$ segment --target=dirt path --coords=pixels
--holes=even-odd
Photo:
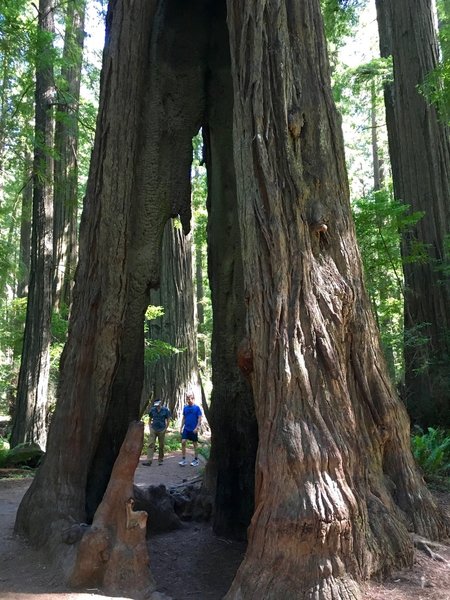
[[[149,539],[149,546],[152,572],[156,580],[158,590],[176,600],[221,600],[228,589],[245,552],[245,544],[215,537],[209,525],[196,523],[186,523],[181,530],[154,536]],[[38,553],[13,534],[14,519],[18,505],[31,480],[10,480],[0,479],[0,600],[104,600],[111,597],[101,595],[98,590],[84,590],[81,594],[70,591],[64,584],[59,573],[53,573],[41,559]],[[417,552],[413,569],[396,573],[382,584],[374,582],[365,587],[364,600],[450,600],[450,546],[444,546],[438,550],[446,562],[442,562],[431,559],[422,552]],[[168,487],[182,483],[198,476],[203,467],[179,466],[180,453],[166,455],[164,463],[161,467],[154,461],[151,467],[143,467],[144,457],[136,470],[135,485],[142,486],[164,484]],[[438,499],[447,509],[450,505],[450,494],[441,494]],[[243,600],[265,600],[248,598]],[[135,600],[129,596],[126,600]]]

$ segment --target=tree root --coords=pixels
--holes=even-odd
[[[435,552],[430,548],[442,548],[442,544],[429,540],[420,536],[416,534],[412,534],[413,543],[416,548],[421,551],[434,560],[442,562],[448,564],[448,561],[442,556],[436,552]]]

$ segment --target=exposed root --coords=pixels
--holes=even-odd
[[[448,564],[448,561],[438,553],[433,551],[431,548],[442,548],[442,544],[429,540],[420,536],[416,534],[412,534],[412,538],[415,546],[418,550],[423,551],[428,556],[434,560],[442,562]]]

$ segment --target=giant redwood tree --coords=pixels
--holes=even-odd
[[[234,244],[222,257],[216,248],[209,269],[220,268],[226,279],[216,283],[221,307],[226,289],[242,297],[231,299],[229,313],[241,321],[221,334],[234,346],[241,332],[245,335],[237,351],[240,367],[250,387],[246,431],[236,430],[236,435],[258,438],[254,490],[234,472],[234,479],[222,473],[220,503],[226,496],[226,485],[243,490],[245,506],[253,505],[248,551],[226,598],[293,598],[338,599],[361,598],[357,581],[412,562],[411,530],[433,538],[445,533],[446,527],[415,468],[409,448],[408,419],[390,384],[364,286],[351,216],[339,122],[331,96],[319,0],[261,0],[257,2],[112,0],[109,9],[97,133],[84,210],[69,339],[63,354],[58,404],[50,429],[47,456],[20,507],[15,528],[65,559],[66,568],[75,553],[61,545],[61,529],[73,522],[91,518],[100,501],[129,423],[138,416],[143,374],[143,321],[151,287],[158,285],[159,251],[165,222],[176,213],[187,231],[190,213],[189,176],[193,136],[202,124],[209,133],[210,207],[225,216],[229,235],[219,231],[218,220],[210,230],[209,243]],[[234,403],[234,410],[215,411],[217,433],[245,424],[235,399],[220,392],[217,401]],[[231,455],[224,444],[215,455],[217,474]],[[252,461],[253,444],[242,442],[240,449]],[[221,510],[222,525],[234,515]],[[233,167],[226,165],[223,143]],[[225,127],[234,134],[231,143]]]
[[[428,101],[424,92],[427,78],[439,65],[439,53],[434,21],[433,3],[429,0],[399,1],[376,0],[381,56],[393,56],[394,81],[385,90],[386,117],[395,197],[411,206],[411,211],[422,211],[424,216],[402,239],[405,286],[405,367],[406,403],[413,420],[424,426],[450,424],[450,284],[449,268],[450,236],[450,129],[440,117],[437,108]]]

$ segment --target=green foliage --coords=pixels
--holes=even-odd
[[[201,300],[197,292],[198,307],[203,309],[203,321],[198,322],[197,338],[198,344],[198,360],[200,368],[205,377],[205,386],[210,376],[210,368],[211,340],[213,324],[212,306],[208,275],[207,258],[207,224],[208,220],[207,201],[207,174],[203,159],[203,139],[200,131],[197,136],[193,139],[194,157],[191,174],[192,198],[194,227],[193,228],[194,254],[196,265],[200,265],[200,269],[196,268],[196,284],[197,290],[201,289],[203,293]]]
[[[7,462],[8,455],[10,448],[9,442],[4,438],[0,436],[0,468],[4,467]]]
[[[185,351],[185,348],[177,348],[164,341],[155,339],[146,339],[145,344],[144,355],[144,359],[146,363],[156,361],[164,357],[168,357],[181,352]]]
[[[164,315],[164,307],[160,306],[149,305],[146,311],[145,316],[146,320],[149,321],[153,320]],[[146,324],[147,329],[146,332],[148,329],[148,325]]]
[[[366,0],[321,0],[321,6],[325,29],[326,37],[329,44],[333,47],[338,47],[343,44],[345,37],[351,34],[352,28],[356,26],[358,18],[358,10],[366,4]]]
[[[160,317],[164,314],[164,308],[160,306],[149,305],[145,315],[146,319],[144,323],[145,340],[144,355],[144,361],[147,363],[156,361],[164,357],[168,357],[181,352],[185,352],[185,348],[177,348],[162,340],[149,338],[149,321],[154,320]]]
[[[449,0],[437,0],[436,4],[437,8],[439,23],[439,39],[441,51],[441,59],[439,65],[431,72],[427,76],[420,88],[420,90],[430,102],[434,104],[440,116],[441,120],[445,123],[450,124],[450,4]]]
[[[173,452],[181,450],[181,436],[178,430],[169,430],[166,434],[164,442],[164,447],[166,452]]]
[[[419,429],[417,433],[412,436],[411,441],[413,454],[417,462],[421,468],[425,477],[432,477],[437,476],[442,477],[446,477],[450,476],[450,431],[429,427],[425,433]]]
[[[403,282],[402,259],[400,248],[400,236],[410,230],[423,216],[421,212],[410,213],[408,206],[394,199],[390,191],[385,189],[356,200],[353,206],[353,210],[358,242],[361,250],[367,290],[376,316],[387,361],[394,380],[400,380],[403,368]],[[416,334],[414,342],[418,342]]]

